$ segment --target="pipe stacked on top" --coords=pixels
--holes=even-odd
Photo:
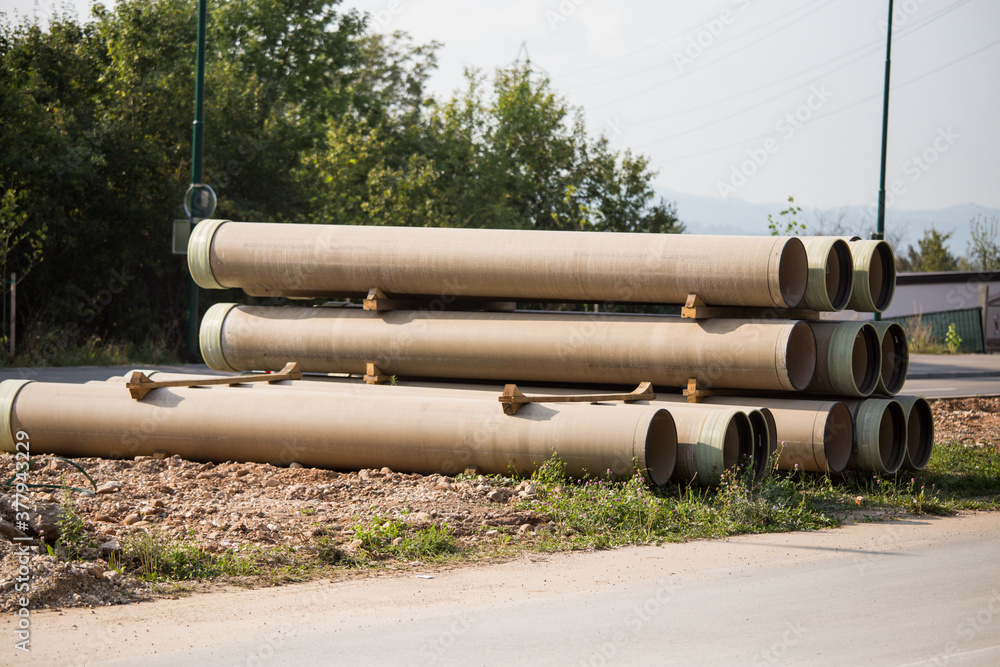
[[[805,322],[786,320],[688,320],[674,317],[571,313],[375,311],[341,307],[270,307],[217,304],[206,313],[201,326],[201,348],[207,364],[216,371],[279,370],[287,360],[297,361],[304,372],[366,373],[366,363],[375,363],[384,375],[562,383],[631,384],[648,381],[660,386],[682,387],[694,376],[702,386],[800,392],[811,383],[816,363],[813,331]]]
[[[805,294],[808,269],[805,247],[796,237],[754,237],[484,229],[254,223],[207,219],[194,228],[188,244],[188,263],[194,280],[205,289],[240,288],[252,296],[319,297],[361,297],[377,287],[387,295],[549,301],[614,302],[680,304],[693,292],[712,305],[794,308],[800,306]]]

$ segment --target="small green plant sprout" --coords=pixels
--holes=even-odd
[[[82,560],[87,549],[93,547],[94,543],[87,534],[85,524],[83,520],[76,511],[72,491],[68,488],[63,491],[60,503],[59,514],[56,524],[59,532],[55,545],[54,553],[59,557],[68,561]]]
[[[794,199],[792,195],[788,197],[789,207],[779,212],[780,219],[776,219],[769,214],[768,219],[769,222],[768,227],[769,231],[772,236],[788,236],[797,235],[806,231],[806,225],[797,221],[795,217],[801,214],[802,209],[794,204]]]
[[[963,341],[957,330],[957,326],[954,322],[950,323],[946,335],[946,342],[949,352],[953,354],[957,354],[962,346]]]

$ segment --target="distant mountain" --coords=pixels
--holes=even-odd
[[[658,195],[677,203],[678,215],[690,233],[711,234],[768,235],[768,214],[775,215],[786,207],[788,203],[757,204],[731,197],[725,201],[711,196],[693,195],[655,187]],[[890,209],[886,211],[886,232],[890,240],[901,239],[896,250],[901,252],[909,245],[914,245],[931,226],[943,233],[953,233],[948,242],[949,249],[957,256],[966,254],[970,235],[969,221],[977,215],[1000,217],[1000,210],[972,204],[965,204],[938,210],[898,210]],[[807,223],[807,233],[816,233],[818,225],[817,213],[826,219],[828,227],[839,220],[846,229],[842,232],[866,236],[874,226],[875,210],[862,206],[846,206],[833,209],[819,210],[804,207],[800,221]]]

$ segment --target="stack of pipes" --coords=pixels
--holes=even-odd
[[[18,429],[31,433],[32,445],[71,455],[135,456],[159,450],[192,458],[300,463],[343,469],[387,466],[398,471],[455,473],[473,467],[484,473],[529,472],[556,452],[571,474],[628,474],[636,468],[651,482],[717,483],[725,469],[746,464],[763,476],[773,455],[781,468],[837,473],[851,467],[885,473],[927,464],[933,433],[927,401],[912,397],[891,398],[906,380],[906,336],[897,324],[819,321],[818,313],[845,309],[878,313],[890,305],[895,283],[894,257],[885,242],[821,237],[743,237],[246,223],[210,219],[197,225],[189,242],[188,263],[194,280],[204,289],[240,288],[253,297],[363,298],[364,308],[345,303],[304,306],[214,305],[201,321],[201,350],[207,365],[220,372],[278,371],[290,362],[319,379],[204,387],[190,376],[146,373],[146,381],[192,384],[159,388],[134,401],[120,379],[80,386],[10,381],[0,384],[0,413],[9,450]],[[514,303],[687,304],[682,316],[513,310]],[[599,387],[655,384],[655,399],[586,400]],[[505,383],[517,383],[532,399],[506,414],[499,398]],[[52,411],[55,403],[80,407]]]

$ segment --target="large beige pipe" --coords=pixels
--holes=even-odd
[[[881,354],[881,370],[875,393],[893,396],[901,390],[905,382],[908,371],[908,360],[909,356],[908,347],[905,331],[902,326],[895,322],[876,321],[872,323],[879,335]]]
[[[896,271],[895,258],[890,245],[883,240],[857,240],[849,243],[854,261],[854,274],[852,295],[848,307],[853,310],[863,312],[884,312],[891,304],[896,286]]]
[[[816,340],[817,353],[816,372],[806,391],[811,393],[858,397],[868,396],[874,391],[880,378],[881,362],[881,350],[877,332],[869,322],[809,322]]]
[[[520,381],[632,384],[648,381],[660,386],[685,386],[692,376],[704,387],[797,391],[806,387],[812,378],[815,361],[814,337],[808,325],[793,321],[709,320],[699,321],[667,317],[557,313],[486,313],[403,311],[377,312],[346,308],[257,307],[217,304],[208,310],[201,325],[201,349],[207,365],[217,370],[278,370],[288,361],[297,361],[304,372],[366,373],[366,362],[375,363],[384,374],[411,377],[463,378]]]
[[[693,482],[704,485],[717,484],[722,470],[752,458],[756,475],[757,449],[770,447],[771,432],[767,431],[770,414],[765,410],[723,407],[656,400],[652,402],[631,403],[622,407],[630,409],[643,406],[665,409],[671,414],[676,430],[676,459],[682,462],[672,478],[678,483]],[[262,383],[247,384],[240,387],[262,391],[320,392],[335,396],[378,396],[388,402],[397,398],[432,397],[444,400],[473,400],[492,407],[496,412],[500,412],[499,397],[503,389],[501,385],[415,382],[392,385],[367,385],[345,377],[296,381],[285,381],[270,385]],[[559,387],[524,388],[525,393],[539,395],[584,394],[591,390]],[[193,377],[189,375],[144,371],[153,380],[178,380]],[[121,385],[131,372],[124,377],[110,378]],[[629,471],[612,469],[616,473],[623,474]],[[741,411],[747,419],[735,415]],[[224,386],[215,390],[227,390]]]
[[[851,297],[854,275],[852,254],[847,242],[843,239],[832,237],[803,237],[802,240],[806,247],[809,267],[806,291],[803,307],[820,311],[840,311],[846,307]]]
[[[602,474],[607,470],[628,474],[634,463],[656,484],[665,484],[673,472],[676,455],[676,429],[669,411],[641,405],[619,410],[604,406],[535,404],[522,407],[514,417],[503,414],[495,401],[427,397],[341,394],[331,401],[329,394],[272,387],[264,391],[241,388],[165,388],[152,391],[141,401],[134,401],[120,383],[70,384],[6,380],[0,386],[0,451],[14,451],[17,431],[27,432],[33,453],[53,453],[66,456],[132,457],[161,450],[193,460],[279,462],[347,470],[387,466],[401,472],[455,474],[472,465],[487,473],[530,472],[556,452],[566,464],[569,475]]]
[[[188,264],[194,280],[205,289],[238,287],[255,296],[319,297],[331,296],[364,296],[373,287],[391,295],[423,295],[447,300],[458,297],[552,301],[683,303],[690,292],[712,305],[797,307],[803,299],[807,277],[807,260],[804,246],[796,237],[753,237],[404,227],[257,223],[204,220],[193,230],[188,247]]]
[[[934,428],[932,412],[928,401],[922,397],[912,396],[894,396],[895,400],[899,402],[904,412],[907,426],[907,444],[901,469],[917,471],[924,469],[929,461],[932,453],[934,434]]]
[[[852,415],[844,402],[834,401],[726,396],[709,396],[702,401],[713,405],[766,408],[774,419],[777,442],[778,468],[785,470],[799,469],[812,472],[835,473],[843,471],[846,467],[851,454],[854,432]]]
[[[872,398],[860,400],[849,400],[845,402],[852,412],[855,424],[855,436],[854,449],[847,468],[865,470],[883,474],[894,474],[902,464],[907,448],[907,430],[905,414],[899,402],[893,399]]]

